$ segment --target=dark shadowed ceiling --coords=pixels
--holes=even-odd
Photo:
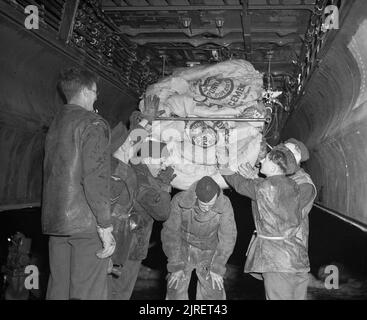
[[[269,58],[271,59],[271,71],[275,74],[294,74],[302,48],[304,39],[310,20],[311,14],[315,7],[315,0],[187,0],[102,0],[102,7],[105,13],[114,21],[121,31],[133,41],[150,49],[157,49],[158,57],[153,58],[155,66],[162,72],[169,73],[173,67],[186,66],[190,63],[207,63],[231,58],[244,58],[252,62],[257,69],[263,72],[267,71]]]

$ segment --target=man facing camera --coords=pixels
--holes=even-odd
[[[230,200],[223,193],[219,186],[211,177],[205,176],[187,190],[176,194],[171,203],[171,212],[169,218],[163,225],[161,236],[163,249],[168,259],[167,269],[169,273],[166,300],[188,300],[188,289],[192,272],[195,268],[198,279],[196,298],[200,300],[222,300],[226,299],[223,277],[225,273],[227,261],[234,249],[237,233],[233,210]]]

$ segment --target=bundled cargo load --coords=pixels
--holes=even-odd
[[[160,103],[153,106],[147,103],[147,99],[140,100],[139,110],[146,115],[159,114],[161,120],[152,122],[143,138],[163,142],[167,145],[165,156],[152,162],[144,160],[147,165],[155,168],[159,166],[164,167],[170,165],[175,169],[176,178],[170,183],[177,189],[186,190],[193,183],[206,175],[211,176],[223,189],[228,187],[220,173],[223,169],[236,171],[239,165],[247,162],[254,165],[259,155],[264,121],[234,121],[241,119],[265,119],[266,110],[261,102],[263,91],[263,76],[248,61],[237,59],[211,65],[180,69],[176,71],[171,75],[148,87],[145,93],[145,98],[152,97]],[[119,149],[120,158],[125,161],[131,157],[133,146],[131,140]]]
[[[200,66],[182,69],[174,72],[172,76],[167,77],[148,87],[145,93],[146,96],[157,96],[160,100],[159,110],[164,110],[166,116],[177,115],[182,117],[189,116],[229,116],[227,117],[239,116],[249,107],[256,106],[258,101],[262,98],[263,90],[263,77],[261,73],[255,70],[253,66],[246,60],[235,59],[207,66]],[[144,104],[144,100],[141,100],[139,107],[142,112],[146,111]]]

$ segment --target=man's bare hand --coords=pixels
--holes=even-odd
[[[174,174],[174,169],[170,166],[169,166],[164,169],[160,171],[157,177],[162,183],[169,185],[173,179],[178,175]]]
[[[160,100],[158,96],[154,95],[153,96],[149,95],[151,96],[146,96],[144,99],[144,110],[142,111],[143,117],[149,121],[153,121],[155,117],[159,117],[161,115],[165,113],[165,111],[163,110],[158,111]]]
[[[168,281],[168,287],[171,288],[174,286],[174,289],[177,289],[179,281],[183,280],[185,277],[184,272],[185,271],[181,270],[176,272],[171,273],[171,274]]]
[[[246,164],[241,164],[238,169],[238,173],[245,178],[249,179],[253,179],[258,178],[258,169],[251,166],[250,163],[247,162]]]
[[[219,290],[223,290],[224,288],[223,281],[223,277],[218,274],[214,273],[215,272],[210,271],[211,281],[212,279],[212,286],[214,290],[216,284]]]

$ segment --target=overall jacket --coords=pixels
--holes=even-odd
[[[296,173],[289,177],[296,182],[299,187],[300,191],[300,204],[302,216],[302,222],[300,227],[297,232],[296,236],[303,241],[304,245],[308,251],[309,224],[309,214],[311,210],[315,199],[317,194],[317,190],[309,175],[302,169],[299,169]]]
[[[290,273],[301,272],[308,272],[310,269],[308,256],[308,252],[305,240],[299,231],[304,227],[300,199],[300,191],[299,187],[291,178],[280,175],[266,178],[266,179],[259,178],[254,180],[246,179],[238,174],[225,177],[226,181],[239,193],[252,198],[252,212],[256,229],[256,236],[253,237],[248,249],[245,267],[245,272],[253,273],[276,272],[286,272]]]
[[[78,233],[95,233],[97,225],[104,228],[111,225],[110,200],[110,152],[109,148],[110,138],[110,131],[108,123],[100,116],[77,105],[69,105],[62,107],[53,120],[46,137],[45,146],[42,215],[42,223],[43,233],[53,235],[70,235]]]
[[[237,233],[233,210],[230,200],[221,192],[216,201],[215,205],[210,209],[208,213],[202,214],[198,207],[196,194],[195,192],[196,182],[188,190],[177,193],[172,200],[171,209],[171,213],[168,220],[163,225],[161,236],[163,249],[168,259],[168,263],[167,268],[169,272],[175,272],[180,270],[184,270],[187,264],[206,262],[208,270],[223,276],[226,270],[225,266],[234,249]],[[196,259],[202,261],[190,261],[190,259]]]
[[[126,259],[133,260],[142,260],[146,258],[154,220],[163,221],[167,219],[170,213],[170,203],[171,197],[168,191],[164,190],[165,185],[161,184],[158,179],[154,178],[145,164],[128,165],[116,159],[118,163],[114,171],[113,178],[112,198],[111,200],[113,211],[112,215],[114,223],[114,230],[117,246],[113,259],[114,263],[119,264],[123,264]]]

